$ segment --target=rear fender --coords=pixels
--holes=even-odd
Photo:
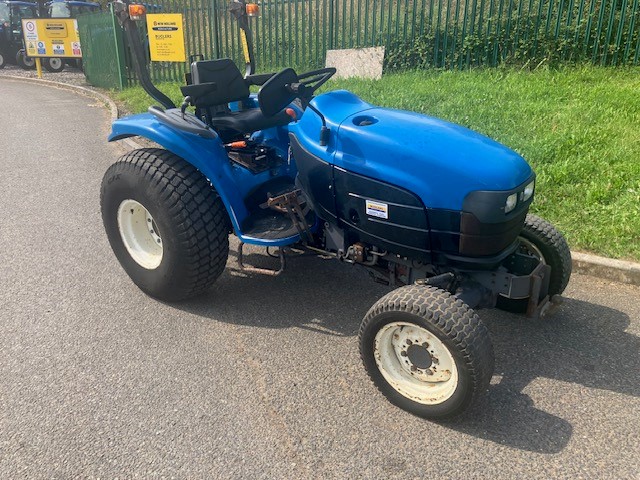
[[[205,175],[220,196],[226,208],[236,234],[241,235],[241,223],[248,215],[241,193],[232,174],[230,163],[223,145],[219,137],[211,138],[204,138],[197,135],[176,130],[158,121],[154,115],[147,113],[117,119],[112,125],[112,131],[108,138],[110,142],[134,136],[140,136],[153,141],[187,161]]]

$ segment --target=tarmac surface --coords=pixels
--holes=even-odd
[[[392,406],[375,390],[359,361],[356,332],[365,312],[387,289],[371,282],[362,270],[317,257],[292,258],[284,275],[274,278],[238,272],[233,250],[226,272],[206,297],[170,306],[146,297],[131,283],[111,252],[101,224],[98,189],[105,169],[123,152],[121,146],[106,144],[109,115],[99,102],[71,92],[0,78],[0,137],[3,142],[0,161],[0,478],[434,478],[636,478],[640,477],[640,288],[574,274],[560,312],[540,323],[497,311],[480,311],[491,332],[496,355],[496,372],[487,395],[462,418],[444,425],[422,420]],[[246,260],[263,266],[271,261],[261,251],[253,251]]]

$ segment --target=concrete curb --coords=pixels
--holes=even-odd
[[[572,262],[574,271],[580,273],[627,284],[640,285],[640,263],[628,261],[612,259],[584,253],[576,252],[572,252]]]
[[[590,254],[571,251],[573,271],[579,273],[627,284],[640,285],[640,263],[611,259]],[[51,87],[71,90],[98,99],[110,108],[112,122],[119,118],[119,112],[116,104],[107,96],[97,91],[84,87],[46,80],[4,75],[0,78],[7,78],[11,80],[43,84]],[[121,140],[132,149],[143,148],[140,144],[129,138]]]

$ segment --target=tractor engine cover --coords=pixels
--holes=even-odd
[[[337,91],[317,96],[312,102],[324,115],[331,134],[328,146],[320,146],[317,139],[321,126],[320,117],[308,108],[298,122],[289,126],[291,145],[299,172],[299,180],[320,216],[326,220],[338,222],[355,234],[350,240],[367,242],[388,248],[393,252],[430,262],[433,250],[472,256],[489,256],[498,254],[514,243],[532,199],[521,203],[513,212],[504,213],[505,198],[535,178],[532,169],[520,155],[495,141],[461,126],[421,114],[375,107],[347,91]],[[481,248],[469,247],[477,240]],[[466,245],[467,251],[461,251],[460,245]]]

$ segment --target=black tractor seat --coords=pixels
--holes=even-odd
[[[192,97],[192,102],[196,107],[196,116],[204,121],[217,131],[224,143],[229,142],[262,129],[286,125],[293,119],[283,110],[271,116],[266,116],[260,108],[244,107],[248,103],[250,92],[249,88],[251,81],[243,77],[240,71],[231,59],[219,59],[218,60],[196,61],[191,64],[191,80],[189,85],[181,88],[184,95]],[[237,101],[242,108],[238,111],[231,112],[228,103]]]
[[[270,117],[265,116],[259,108],[253,108],[244,110],[216,115],[211,117],[212,126],[219,132],[224,142],[226,137],[230,138],[239,134],[250,133],[268,128],[287,125],[292,119],[289,115],[282,111]]]

